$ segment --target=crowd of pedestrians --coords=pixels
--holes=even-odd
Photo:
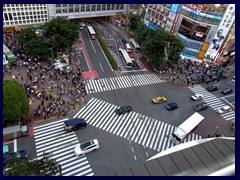
[[[227,78],[226,73],[227,72],[226,67],[223,67],[223,65],[212,63],[201,63],[191,62],[183,60],[181,60],[178,65],[174,68],[161,68],[157,73],[161,76],[167,75],[170,77],[170,81],[175,84],[186,85],[188,85],[187,86],[196,84],[205,83],[207,84],[211,82],[215,82]]]
[[[68,68],[70,69],[61,70],[54,65],[49,62],[41,61],[41,57],[33,58],[27,57],[24,53],[25,47],[20,45],[19,44],[17,38],[19,31],[14,33],[4,33],[4,43],[11,49],[14,54],[17,54],[17,62],[13,65],[5,65],[3,69],[3,75],[4,79],[9,79],[18,81],[22,84],[26,92],[27,96],[29,100],[30,108],[29,113],[22,120],[22,124],[29,124],[29,122],[39,119],[47,119],[53,116],[58,116],[56,117],[64,116],[71,110],[75,110],[77,106],[85,102],[85,82],[82,75],[82,71],[80,65],[73,67]],[[70,54],[69,59],[73,58]]]

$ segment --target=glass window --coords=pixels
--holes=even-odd
[[[101,5],[99,3],[97,6],[97,11],[100,11],[101,9]]]
[[[69,12],[73,12],[73,4],[69,4]]]
[[[116,4],[116,10],[119,10],[119,4]]]
[[[95,11],[96,6],[97,5],[93,4],[91,6],[91,11]]]
[[[75,4],[75,12],[79,12],[79,4]]]
[[[110,4],[107,4],[107,10],[110,10]]]
[[[106,9],[106,4],[102,4],[102,11],[105,11]]]
[[[86,11],[89,12],[90,10],[90,5],[88,4],[86,4]]]
[[[85,12],[85,5],[83,4],[81,4],[81,12]]]

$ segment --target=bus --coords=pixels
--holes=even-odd
[[[87,28],[89,35],[91,39],[96,39],[96,34],[92,26],[87,26]]]
[[[120,49],[120,53],[122,56],[122,58],[124,62],[126,68],[132,68],[133,67],[133,63],[131,58],[129,56],[127,51],[122,49]]]
[[[132,38],[131,37],[129,41],[132,46],[133,47],[135,52],[137,52],[141,51],[141,48],[139,44]]]
[[[7,61],[11,63],[12,62],[17,60],[16,56],[14,56],[14,55],[4,43],[3,45],[3,53],[5,54],[6,58]]]

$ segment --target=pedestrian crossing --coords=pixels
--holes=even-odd
[[[192,87],[188,87],[189,89],[195,93],[199,93],[203,95],[203,101],[204,101],[212,108],[216,111],[218,109],[226,105],[212,94],[205,89],[200,85],[196,85]],[[228,120],[232,120],[235,119],[235,113],[232,109],[232,111],[221,114],[221,115],[224,119],[228,121]]]
[[[118,108],[118,106],[101,100],[96,98],[91,98],[87,105],[82,108],[74,117],[84,118],[87,123],[98,128],[121,137],[150,148],[161,152],[175,145],[171,140],[170,135],[178,128],[169,124],[147,116],[137,113],[133,111],[129,113],[119,116],[113,111]],[[183,141],[185,142],[203,138],[202,137],[192,133]]]
[[[125,71],[126,70],[121,60],[117,54],[110,50],[109,50],[111,55],[112,55],[114,59],[117,63],[117,64],[120,69],[120,71]]]
[[[127,88],[131,87],[147,85],[152,84],[167,82],[165,80],[161,80],[157,75],[153,74],[139,74],[141,75],[137,75],[121,76],[117,77],[103,78],[96,80],[87,80],[86,83],[86,90],[87,94],[106,91],[117,89]]]
[[[51,158],[56,159],[57,163],[61,165],[62,171],[62,176],[93,176],[94,174],[86,157],[87,156],[77,157],[74,152],[74,147],[80,144],[76,136],[75,132],[71,132],[67,133],[64,132],[64,124],[63,122],[68,119],[65,119],[34,127],[34,134],[37,156],[38,158],[42,156],[44,152],[51,153]]]

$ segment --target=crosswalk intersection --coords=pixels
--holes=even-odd
[[[165,80],[161,80],[157,75],[153,74],[139,74],[141,75],[137,75],[121,76],[117,77],[103,78],[96,80],[87,80],[86,83],[86,88],[87,94],[106,91],[117,89],[127,88],[131,87],[147,85],[152,84],[167,82]]]
[[[74,117],[84,118],[88,124],[89,124],[103,130],[142,145],[151,148],[160,152],[173,146],[174,145],[170,138],[170,135],[177,127],[171,125],[150,117],[137,113],[133,111],[129,113],[122,115],[118,116],[114,111],[118,106],[101,100],[96,98],[91,98],[87,105],[82,108]],[[202,137],[192,133],[188,135],[184,142],[201,139]]]
[[[216,110],[224,106],[225,106],[225,104],[209,92],[200,85],[196,85],[193,87],[188,87],[189,89],[195,93],[199,93],[203,95],[203,101],[205,101],[209,106],[210,107],[214,109],[215,110]],[[228,121],[228,120],[232,120],[235,119],[235,113],[232,109],[232,111],[221,114],[221,115],[224,119]]]
[[[77,157],[74,152],[74,147],[78,145],[79,141],[74,132],[64,133],[64,126],[63,121],[67,120],[65,119],[57,121],[35,127],[34,128],[34,134],[37,156],[39,158],[42,156],[44,152],[51,153],[51,158],[56,159],[57,163],[61,165],[62,171],[62,176],[93,176],[94,174],[86,157],[87,156]]]

